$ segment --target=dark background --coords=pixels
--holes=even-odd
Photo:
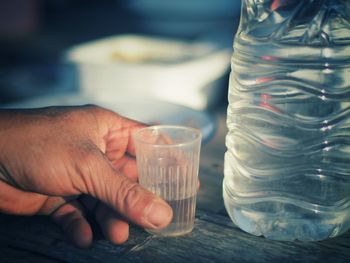
[[[238,21],[237,11],[232,10],[232,16],[224,15],[216,15],[205,13],[201,16],[199,9],[195,12],[169,12],[165,5],[165,11],[152,14],[141,14],[129,7],[127,0],[0,0],[0,105],[27,99],[33,97],[51,93],[58,90],[77,89],[76,83],[70,79],[66,77],[71,70],[69,66],[61,63],[63,53],[68,48],[76,44],[102,37],[126,33],[137,33],[193,40],[200,39],[207,36],[220,35],[223,45],[231,45]],[[182,25],[202,25],[193,30],[182,31],[176,30],[153,30],[146,26],[150,19],[152,23],[177,23],[181,21]],[[220,23],[210,23],[213,19]]]

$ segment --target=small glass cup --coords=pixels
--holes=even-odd
[[[149,233],[165,236],[176,236],[185,234],[191,232],[194,227],[197,188],[201,139],[201,134],[199,130],[192,128],[180,126],[157,125],[148,127],[141,129],[134,134],[139,181],[141,185],[166,201],[173,208],[173,218],[171,223],[165,229],[156,230],[146,229]]]

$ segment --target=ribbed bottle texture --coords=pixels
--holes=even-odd
[[[225,157],[225,177],[223,187],[225,205],[232,220],[242,229],[255,235],[263,235],[267,238],[281,240],[320,240],[338,235],[350,228],[350,26],[350,3],[346,1],[266,1],[255,1],[243,0],[241,26],[235,38],[229,92],[229,104],[227,118],[228,133],[226,139],[227,151]]]

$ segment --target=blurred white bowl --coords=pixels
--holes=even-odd
[[[197,109],[204,109],[216,102],[220,92],[213,90],[217,88],[214,84],[211,89],[210,85],[220,78],[229,68],[231,48],[217,50],[213,44],[207,43],[192,43],[175,40],[157,38],[135,35],[120,35],[86,43],[69,49],[66,55],[67,60],[74,63],[78,66],[81,92],[86,95],[103,99],[113,97],[118,98],[123,97],[128,98],[137,97],[158,99],[184,105]]]

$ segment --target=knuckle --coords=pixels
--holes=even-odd
[[[81,109],[84,114],[91,115],[92,118],[94,119],[99,115],[102,110],[102,108],[97,105],[93,104],[88,104],[81,106]]]

